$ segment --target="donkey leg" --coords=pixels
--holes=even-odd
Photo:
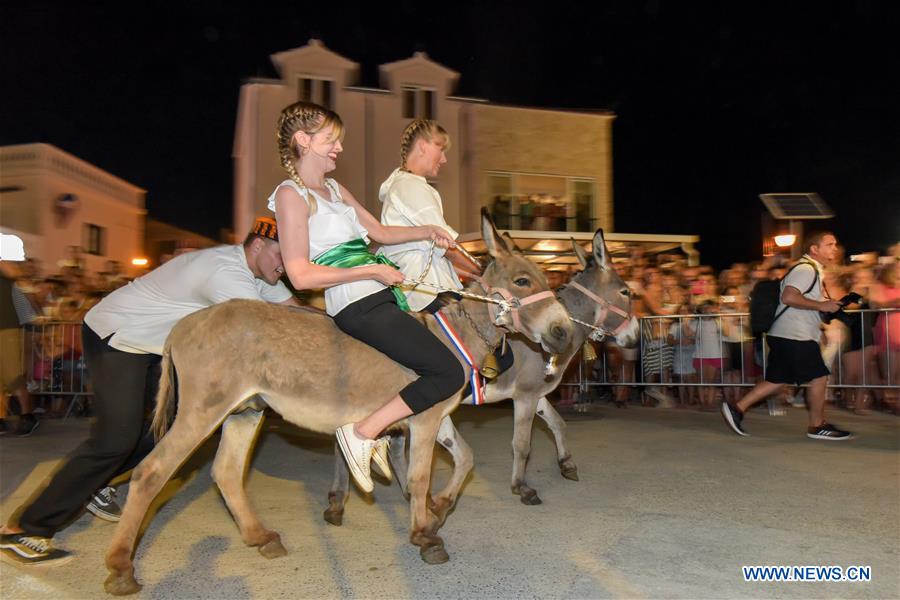
[[[410,421],[410,463],[408,475],[408,488],[410,495],[411,527],[410,540],[412,544],[420,547],[420,556],[427,564],[439,564],[450,559],[445,550],[443,541],[436,533],[438,520],[429,509],[428,496],[430,489],[432,457],[439,423],[435,415],[422,413]]]
[[[474,465],[473,453],[470,447],[461,436],[448,415],[444,417],[441,422],[436,441],[451,454],[454,464],[454,468],[450,479],[443,490],[433,499],[431,506],[432,511],[438,519],[438,527],[443,526],[448,514],[456,504],[459,492],[466,478]]]
[[[341,526],[345,505],[349,495],[349,470],[336,442],[334,448],[334,473],[332,485],[328,495],[328,499],[329,505],[324,512],[324,518],[326,522],[336,526]]]
[[[538,400],[537,411],[537,415],[543,419],[551,430],[554,436],[557,449],[558,462],[562,476],[567,479],[574,481],[579,480],[577,467],[567,446],[566,432],[567,426],[565,422],[552,405],[547,401],[546,397],[542,397]]]
[[[405,430],[401,430],[391,434],[389,449],[389,459],[398,483],[404,496],[408,502],[410,498],[408,488],[408,483],[407,476],[409,465],[406,446],[407,442],[407,434]]]
[[[268,529],[260,522],[246,493],[244,482],[248,460],[252,452],[254,442],[265,412],[248,409],[240,413],[232,414],[225,420],[219,445],[212,469],[212,476],[237,524],[246,545],[258,547],[260,553],[267,558],[275,558],[288,554],[282,544],[278,533]]]
[[[183,462],[219,424],[218,420],[201,429],[196,428],[196,424],[201,420],[197,414],[179,414],[169,432],[133,472],[129,491],[121,519],[116,528],[105,557],[105,562],[110,574],[104,583],[105,591],[116,596],[137,593],[142,588],[135,579],[132,557],[139,530],[151,502]]]
[[[514,399],[514,432],[512,445],[513,449],[513,470],[511,488],[514,494],[518,494],[522,503],[528,505],[537,505],[543,503],[536,491],[528,486],[525,479],[525,473],[530,452],[533,420],[537,403],[536,399],[519,397]]]

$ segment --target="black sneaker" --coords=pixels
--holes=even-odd
[[[24,534],[0,534],[0,559],[11,564],[23,566],[57,566],[70,561],[75,556],[70,552],[54,548],[49,538],[34,536],[28,536]]]
[[[749,434],[744,431],[741,425],[743,418],[743,414],[727,402],[723,401],[721,405],[721,412],[728,426],[737,434],[743,436],[749,436]]]
[[[99,518],[111,522],[118,522],[121,517],[122,511],[115,498],[116,494],[116,489],[109,486],[96,491],[91,497],[86,507],[87,510]]]
[[[808,427],[807,437],[814,439],[838,441],[848,440],[854,437],[850,432],[837,429],[832,425],[828,423],[824,423],[817,427]]]
[[[18,427],[15,431],[15,437],[28,437],[36,430],[40,423],[35,416],[31,414],[27,414],[21,416]]]

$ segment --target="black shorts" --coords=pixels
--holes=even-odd
[[[820,377],[830,375],[830,371],[824,363],[819,344],[813,340],[801,341],[767,335],[766,339],[770,350],[767,360],[765,380],[772,383],[797,384],[804,384]]]
[[[728,353],[728,358],[727,365],[730,370],[740,371],[743,366],[743,361],[742,357],[743,349],[741,342],[724,342],[724,345]]]

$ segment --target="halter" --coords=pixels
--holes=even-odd
[[[566,284],[573,287],[594,301],[600,306],[600,310],[593,324],[585,323],[570,317],[571,320],[595,330],[592,336],[597,332],[600,332],[601,338],[606,335],[615,337],[625,329],[628,325],[631,315],[627,312],[612,304],[573,280]],[[622,321],[615,329],[611,330],[605,325],[605,321],[610,312],[616,313],[622,317]]]
[[[489,313],[496,325],[502,325],[505,314],[510,313],[515,331],[521,332],[521,323],[518,311],[522,307],[547,299],[555,299],[554,292],[547,290],[530,295],[523,298],[517,298],[504,288],[494,287],[486,287],[482,281],[478,278],[478,282],[489,296],[499,295],[503,300],[493,303],[488,306]]]

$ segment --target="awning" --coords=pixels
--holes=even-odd
[[[507,233],[523,253],[546,270],[564,270],[573,265],[579,265],[571,245],[572,238],[586,250],[590,253],[594,232],[501,230],[500,234]],[[699,264],[699,253],[693,246],[701,239],[696,235],[643,234],[610,232],[603,235],[613,259],[627,257],[631,249],[637,246],[642,246],[646,254],[657,254],[674,250],[684,252],[687,256],[689,265]],[[481,232],[461,234],[457,241],[468,251],[475,256],[486,255],[486,248],[481,236]]]

